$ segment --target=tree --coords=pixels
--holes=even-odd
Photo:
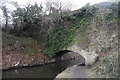
[[[1,6],[1,9],[3,13],[3,15],[5,19],[5,27],[8,27],[8,22],[9,18],[8,14],[9,12],[7,7],[6,6],[6,2],[7,4],[6,0]]]
[[[33,36],[35,32],[38,32],[35,30],[39,30],[40,27],[41,17],[43,15],[42,12],[42,8],[41,4],[39,5],[36,3],[33,5],[30,4],[23,8],[19,7],[15,10],[14,10],[12,14],[14,22],[15,27],[14,30],[16,34],[16,31],[19,36],[22,32],[23,33],[27,34],[27,36]]]
[[[46,13],[50,14],[57,13],[63,13],[69,11],[71,11],[72,5],[73,4],[67,3],[66,4],[61,2],[62,1],[57,0],[55,1],[51,1],[47,0],[45,3],[46,7],[46,10],[45,8]]]

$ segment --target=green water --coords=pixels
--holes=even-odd
[[[54,79],[57,75],[67,68],[77,64],[80,63],[81,60],[78,58],[77,59],[71,60],[60,62],[49,64],[48,64],[41,66],[28,67],[24,68],[20,68],[4,71],[2,73],[2,77],[5,78],[50,78]]]

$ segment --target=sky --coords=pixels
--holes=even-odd
[[[63,3],[71,3],[73,7],[72,6],[72,10],[78,9],[85,5],[85,4],[89,3],[93,4],[101,2],[107,1],[109,0],[58,0],[61,1]],[[9,1],[13,1],[17,2],[21,5],[25,5],[29,3],[34,3],[35,2],[39,3],[43,2],[44,3],[46,1],[57,1],[55,0],[7,0]]]

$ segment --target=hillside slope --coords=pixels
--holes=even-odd
[[[93,74],[89,76],[91,77],[98,78],[113,78],[118,77],[118,26],[119,21],[118,18],[118,3],[116,2],[105,2],[97,4],[96,4],[91,7],[92,6],[87,5],[79,10],[77,10],[74,12],[73,12],[76,17],[81,18],[81,10],[84,11],[91,10],[89,11],[94,11],[94,13],[92,17],[90,18],[88,18],[88,16],[83,17],[89,19],[87,22],[78,20],[78,22],[80,22],[83,24],[78,26],[80,26],[81,27],[77,29],[77,35],[76,35],[74,44],[70,46],[70,47],[74,48],[71,50],[74,50],[78,52],[86,58],[87,58],[88,62],[92,60],[96,63],[93,66],[92,64],[91,72],[87,74]],[[96,54],[100,56],[97,57]],[[83,51],[84,53],[84,54],[82,53]],[[95,56],[98,58],[95,58]],[[86,13],[85,11],[84,14]],[[96,59],[95,61],[93,60]],[[92,59],[90,58],[94,58]],[[85,31],[82,31],[83,30]]]
[[[1,34],[3,34],[2,37],[2,69],[4,70],[16,67],[32,66],[34,65],[47,63],[48,62],[50,61],[50,58],[46,55],[41,52],[41,45],[39,45],[37,41],[31,38],[19,37],[14,36],[4,32]]]

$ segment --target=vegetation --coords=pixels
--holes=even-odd
[[[96,47],[99,46],[98,49],[96,48],[96,52],[99,54],[99,58],[97,63],[92,67],[93,72],[95,77],[100,78],[114,78],[119,77],[118,74],[119,73],[118,70],[118,37],[117,39],[118,35],[118,25],[117,27],[116,23],[117,25],[119,20],[117,12],[118,10],[118,4],[116,3],[102,3],[100,4],[94,5],[100,9],[98,10],[93,18],[94,20],[95,18],[95,22],[94,25],[93,24],[90,26],[94,26],[96,24],[97,26],[98,27],[93,27],[93,29],[92,30],[94,34],[93,35],[97,34],[101,32],[104,34],[104,35],[101,36],[99,40],[102,40],[97,42],[100,42],[98,43],[97,43],[93,41],[91,42],[93,43],[90,47],[94,46],[93,47],[92,49]],[[95,40],[95,38],[94,38],[90,40]],[[116,10],[116,14],[115,12]],[[105,37],[103,36],[105,35]],[[113,36],[114,34],[114,38]],[[101,30],[103,31],[100,31]]]
[[[13,48],[13,50],[16,49],[17,51],[17,53],[25,54],[29,54],[32,55],[30,54],[42,53],[42,46],[38,44],[40,43],[38,42],[32,38],[28,37],[30,38],[21,37],[17,37],[4,32],[2,34],[2,43],[5,44],[1,47],[6,48],[7,48],[7,47],[11,49]]]
[[[64,49],[65,47],[66,49],[68,45],[70,45],[73,40],[75,36],[76,31],[75,27],[71,26],[73,27],[69,26],[71,27],[66,29],[64,28],[56,26],[58,27],[55,29],[54,30],[48,37],[47,40],[49,40],[45,42],[46,49],[46,53],[50,56],[53,57],[51,56],[55,56],[55,52],[59,52],[57,51]]]
[[[18,6],[12,13],[13,21],[14,28],[10,30],[10,33],[14,34],[16,36],[26,37],[30,37],[38,40],[38,42],[41,41],[41,44],[39,45],[43,45],[44,49],[43,51],[51,57],[55,56],[55,52],[56,52],[62,49],[67,47],[74,41],[76,32],[77,32],[77,29],[79,29],[81,33],[85,32],[85,30],[86,30],[90,20],[89,20],[90,18],[88,16],[93,14],[92,7],[89,10],[90,5],[88,3],[81,11],[74,15],[65,15],[64,11],[58,11],[58,10],[60,10],[55,7],[54,6],[54,10],[56,9],[58,12],[52,11],[52,13],[51,14],[51,10],[49,15],[43,14],[42,7],[42,5],[38,5],[36,2],[34,5],[30,5],[30,4],[27,6],[22,8]],[[50,18],[50,15],[55,13],[58,14],[62,15],[56,18]],[[48,23],[50,24],[45,24]]]
[[[96,75],[97,74],[102,76],[100,77],[111,77],[115,76],[116,77],[118,76],[117,69],[117,58],[116,60],[117,54],[115,53],[116,54],[111,53],[112,51],[116,52],[118,43],[116,37],[118,36],[117,33],[118,28],[116,25],[120,19],[119,15],[115,12],[117,12],[120,5],[120,4],[119,4],[115,2],[105,2],[98,4],[93,5],[87,4],[85,6],[78,10],[72,11],[70,11],[70,6],[68,6],[68,9],[64,8],[64,7],[61,2],[47,2],[45,11],[43,11],[43,6],[36,3],[32,5],[30,4],[26,6],[22,7],[21,7],[16,3],[13,5],[17,5],[15,10],[11,14],[13,22],[11,23],[12,27],[10,28],[8,20],[9,18],[6,6],[4,4],[1,8],[3,12],[5,20],[5,26],[7,26],[8,27],[3,27],[3,47],[10,46],[18,46],[23,53],[42,53],[46,54],[50,57],[54,57],[56,52],[58,52],[58,51],[66,48],[77,42],[79,45],[83,44],[83,46],[79,46],[83,49],[87,50],[93,50],[100,55],[104,55],[99,61],[94,68],[95,71],[96,69]],[[105,37],[100,37],[104,35],[105,33]],[[97,73],[98,72],[100,72],[100,74]],[[114,35],[113,36],[113,37],[110,36]],[[82,48],[85,47],[87,48]],[[106,74],[109,73],[111,74]]]
[[[40,27],[42,12],[42,8],[41,4],[40,6],[36,3],[33,5],[28,5],[27,7],[23,8],[18,7],[15,11],[14,10],[12,14],[14,25],[14,29],[13,33],[16,33],[14,34],[21,36],[19,35],[23,36],[27,36],[31,37],[36,36],[38,31],[39,31]]]
[[[93,68],[93,70],[94,70],[96,75],[98,75],[95,77],[102,78],[114,78],[119,77],[118,64],[118,54],[110,54],[112,55],[107,55],[105,56],[96,64],[95,65]]]

